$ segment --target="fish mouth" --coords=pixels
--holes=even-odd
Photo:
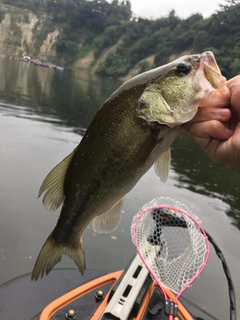
[[[219,89],[223,87],[226,83],[226,81],[225,77],[223,77],[212,52],[208,51],[203,53],[200,56],[200,67],[203,71],[206,78],[211,85],[214,89]]]
[[[202,88],[204,94],[202,98],[200,99],[199,103],[199,107],[223,107],[227,106],[230,102],[230,92],[226,84],[226,78],[222,75],[219,67],[216,61],[213,52],[208,51],[200,54],[200,59],[199,70],[196,74],[200,85]]]

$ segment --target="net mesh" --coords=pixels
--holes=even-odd
[[[131,229],[132,238],[139,254],[155,279],[159,281],[163,286],[168,288],[172,291],[177,294],[190,283],[190,282],[198,273],[203,266],[206,260],[206,253],[208,249],[206,243],[206,239],[197,223],[201,221],[187,208],[183,205],[169,198],[158,198],[145,205],[138,214],[134,217]]]

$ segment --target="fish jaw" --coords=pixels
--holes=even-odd
[[[200,71],[198,74],[200,84],[202,85],[205,96],[200,100],[199,107],[223,107],[229,105],[230,101],[230,91],[226,84],[226,78],[222,75],[219,67],[218,66],[213,53],[208,51],[201,55],[201,60]]]
[[[201,54],[200,53],[201,60],[205,65],[206,66],[207,66],[211,69],[217,74],[221,75],[221,72],[214,55],[211,51],[207,51]]]

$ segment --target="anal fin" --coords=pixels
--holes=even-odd
[[[97,216],[93,219],[92,226],[94,232],[101,233],[109,233],[113,231],[118,227],[121,217],[122,209],[124,198],[123,198],[118,202],[109,210]]]

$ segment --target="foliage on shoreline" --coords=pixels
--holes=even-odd
[[[117,77],[125,75],[139,62],[151,55],[155,55],[155,62],[151,65],[146,61],[141,62],[141,71],[169,62],[170,57],[179,55],[185,52],[202,52],[208,50],[213,51],[224,74],[228,78],[240,73],[240,0],[226,0],[224,5],[220,5],[215,14],[205,20],[201,14],[194,14],[183,20],[176,15],[173,9],[168,16],[153,20],[133,17],[130,1],[114,0],[110,3],[104,0],[94,0],[90,1],[84,0],[27,0],[23,2],[19,0],[3,0],[2,2],[10,5],[28,9],[36,14],[44,12],[48,13],[51,23],[57,25],[61,31],[55,43],[58,58],[65,61],[65,63],[70,63],[87,55],[90,51],[94,51],[94,56],[97,60],[110,46],[118,44],[115,49],[110,51],[99,65],[96,72],[105,76]]]

